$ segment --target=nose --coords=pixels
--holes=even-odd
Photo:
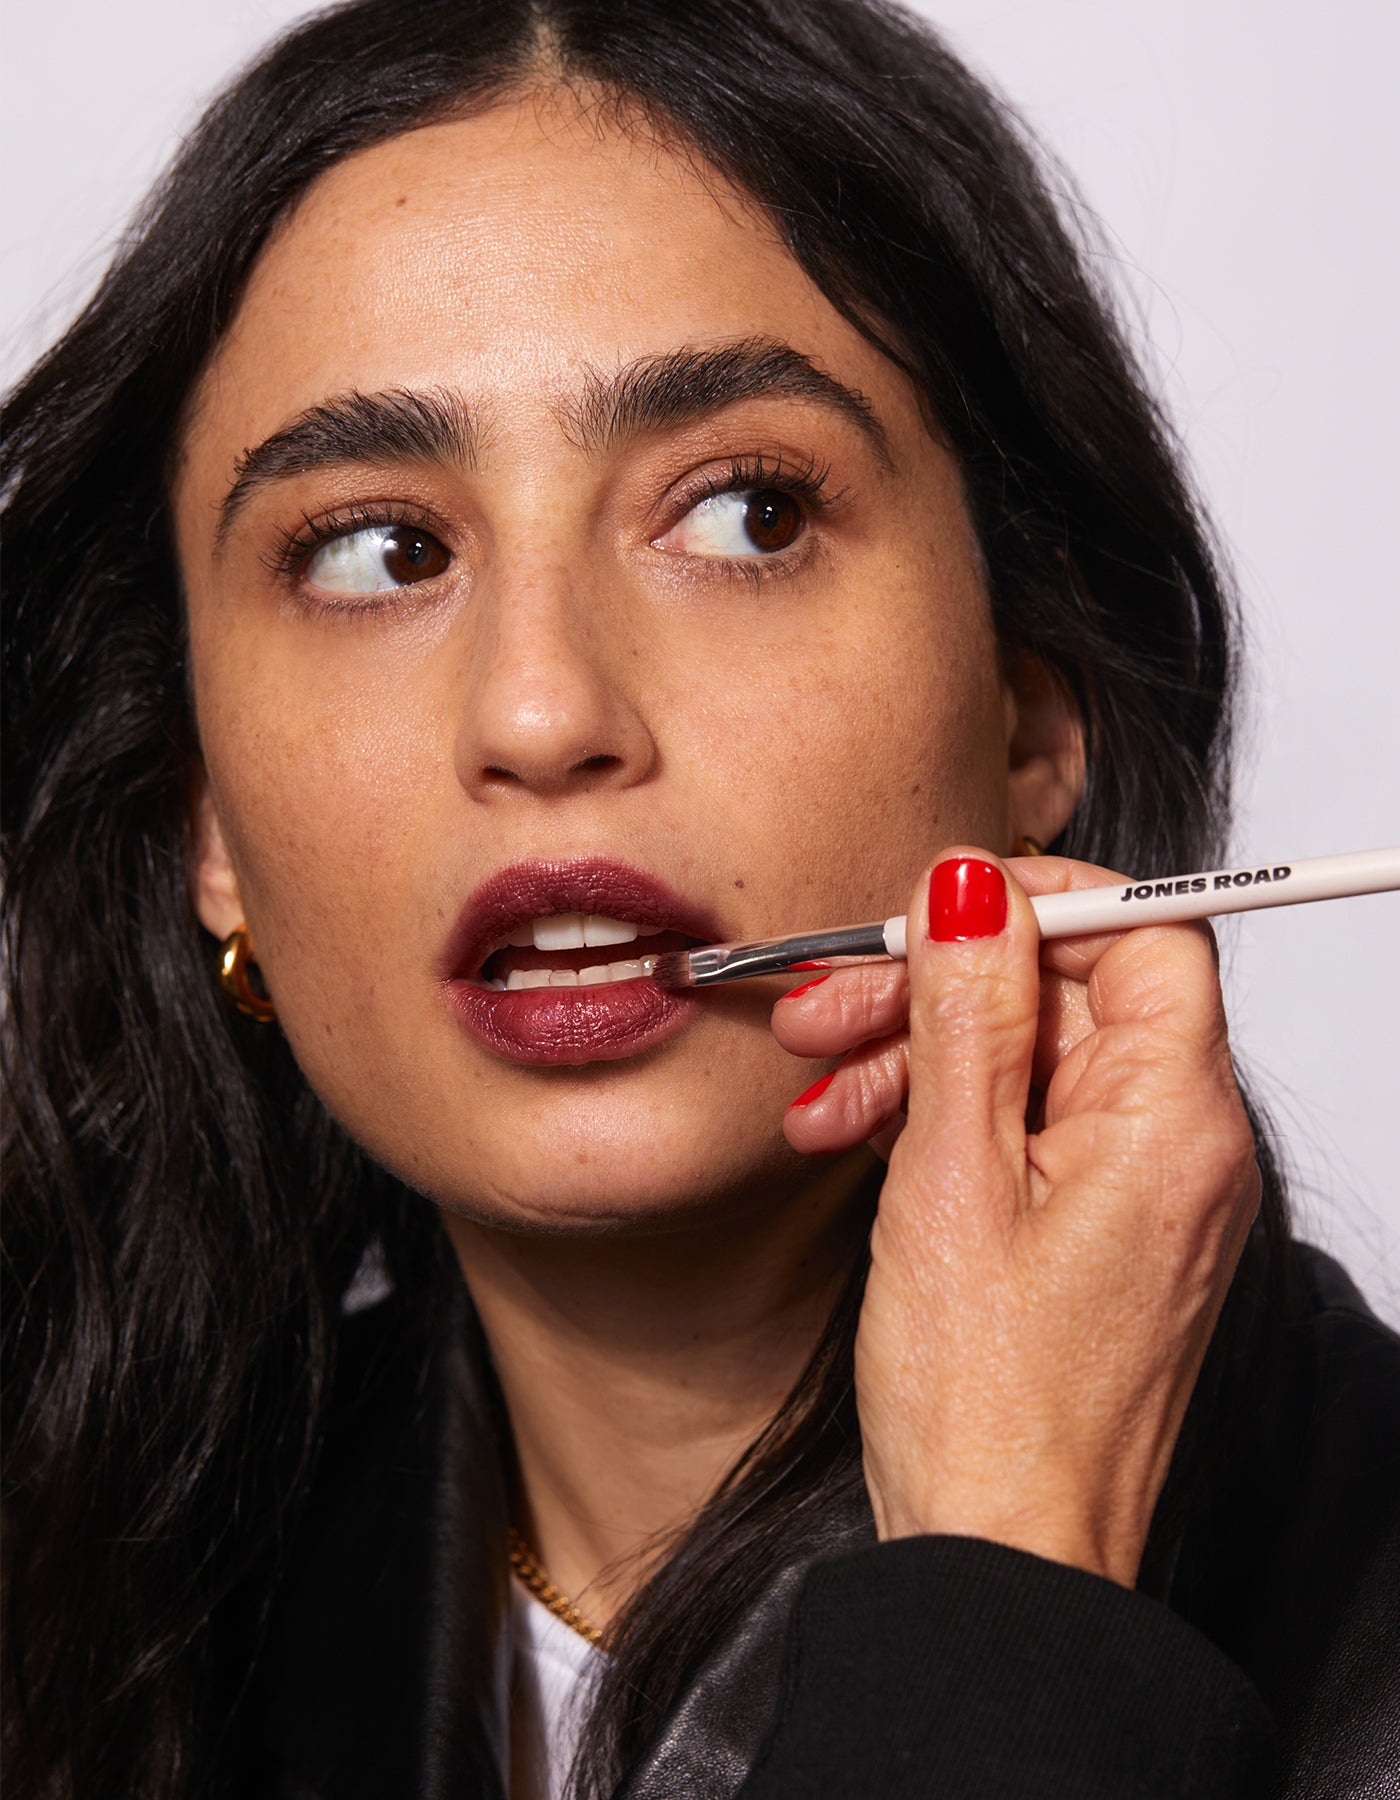
[[[491,582],[491,593],[478,592],[456,753],[458,779],[473,798],[488,802],[512,793],[548,798],[605,788],[623,788],[644,780],[656,764],[657,746],[636,692],[640,677],[621,608],[596,607],[562,567]]]

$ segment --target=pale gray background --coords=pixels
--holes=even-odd
[[[1276,860],[1400,841],[1400,647],[1392,487],[1397,475],[1397,145],[1392,78],[1400,56],[1400,9],[1376,0],[1338,0],[1324,14],[1298,0],[953,0],[923,6],[968,59],[1016,102],[1106,225],[1109,266],[1237,564],[1257,650],[1236,843],[1243,860]],[[270,35],[305,9],[291,0],[47,0],[11,6],[0,85],[0,164],[8,172],[0,253],[0,377],[7,381],[62,327],[95,278],[123,220],[213,89]],[[1400,1103],[1400,981],[1395,950],[1400,898],[1374,897],[1243,919],[1225,933],[1235,1039],[1289,1141],[1304,1232],[1344,1258],[1382,1312],[1400,1322],[1400,1202],[1391,1153]]]

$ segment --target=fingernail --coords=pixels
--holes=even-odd
[[[794,1100],[790,1104],[789,1110],[809,1105],[824,1093],[834,1078],[834,1071],[819,1079]]]
[[[788,966],[791,971],[804,971],[821,968],[825,969],[831,966],[829,961],[820,959],[793,963]]]
[[[998,935],[1004,928],[1007,916],[1007,897],[1004,877],[997,867],[979,858],[959,857],[949,859],[934,867],[929,892],[929,936],[935,942],[959,942]]]
[[[790,1000],[803,994],[820,985],[831,977],[822,975],[791,990],[780,998]]]

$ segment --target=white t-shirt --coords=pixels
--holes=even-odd
[[[605,1661],[604,1654],[556,1617],[512,1577],[510,1613],[511,1664],[509,1708],[510,1728],[510,1762],[507,1787],[512,1800],[562,1800],[593,1678]]]

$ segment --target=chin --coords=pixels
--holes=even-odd
[[[376,1038],[383,1054],[352,1064],[326,1057],[316,1040],[294,1048],[311,1083],[348,1133],[397,1178],[447,1211],[491,1228],[552,1233],[599,1233],[684,1226],[740,1204],[751,1209],[767,1189],[789,1191],[811,1165],[788,1146],[781,1130],[784,1106],[811,1078],[806,1063],[779,1050],[767,1028],[767,1004],[756,1015],[702,1020],[678,1039],[639,1058],[527,1069],[474,1051],[464,1057],[460,1038],[424,1033],[413,1049],[387,1032]]]
[[[533,1144],[527,1153],[502,1145],[498,1155],[474,1154],[467,1182],[450,1166],[429,1183],[419,1174],[414,1183],[442,1208],[487,1228],[561,1235],[589,1235],[662,1232],[713,1221],[740,1206],[748,1211],[789,1191],[807,1165],[784,1141],[776,1123],[771,1134],[758,1140],[726,1134],[708,1142],[675,1134],[638,1136],[634,1129],[621,1144],[603,1136]]]

